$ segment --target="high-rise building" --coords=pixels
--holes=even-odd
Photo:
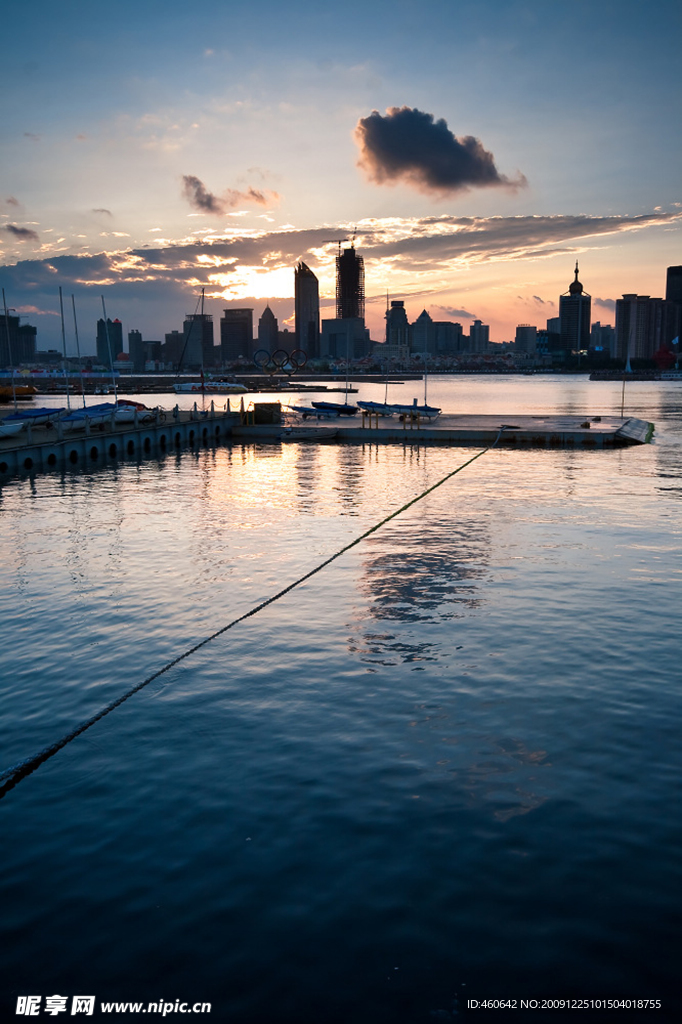
[[[598,321],[591,325],[590,340],[590,351],[599,352],[605,355],[611,355],[615,349],[615,335],[614,328],[609,325],[603,325]]]
[[[342,360],[350,360],[362,358],[369,353],[370,347],[369,331],[365,326],[363,318],[349,318],[339,319],[322,320],[322,328],[320,344],[321,352],[321,357]]]
[[[268,304],[260,317],[258,324],[258,348],[263,349],[271,354],[276,351],[279,346],[279,341],[278,322]]]
[[[435,333],[435,343],[436,353],[446,355],[451,355],[460,351],[462,343],[462,326],[460,323],[447,321],[433,321],[433,326]]]
[[[616,302],[615,357],[621,359],[651,359],[661,347],[667,347],[672,339],[669,337],[671,332],[670,322],[675,318],[675,304],[662,299],[634,294],[626,294]]]
[[[469,343],[469,352],[480,354],[487,351],[489,342],[489,325],[483,324],[481,320],[475,320],[470,328]]]
[[[666,301],[674,305],[668,316],[668,326],[666,342],[671,343],[677,341],[677,345],[682,334],[682,266],[667,267],[666,294]]]
[[[320,351],[320,327],[319,284],[316,276],[305,263],[299,262],[295,269],[295,323],[296,347],[306,352],[310,360],[319,357]]]
[[[405,346],[409,345],[409,324],[404,306],[404,300],[391,300],[390,307],[386,312],[386,344],[395,345]]]
[[[123,343],[122,324],[120,320],[107,318],[106,324],[102,317],[97,322],[97,333],[96,342],[97,360],[99,364],[109,368],[123,350]]]
[[[175,330],[165,334],[165,339],[162,348],[162,358],[164,363],[171,366],[176,370],[181,368],[185,343],[184,333]]]
[[[212,315],[200,313],[186,315],[183,325],[183,330],[185,350],[182,362],[183,367],[190,367],[197,368],[202,367],[209,368],[215,366],[214,328]]]
[[[534,354],[536,350],[537,336],[537,327],[530,325],[525,324],[516,326],[515,341],[515,351],[527,354]]]
[[[35,361],[37,328],[27,324],[21,325],[19,316],[5,315],[4,311],[0,310],[0,367],[7,368],[15,368],[24,363],[30,363]],[[9,345],[8,342],[8,326],[9,328]]]
[[[253,355],[253,308],[231,308],[225,309],[220,321],[221,351],[221,361],[224,363],[236,361],[240,356],[250,360]]]
[[[365,312],[364,273],[364,259],[356,253],[354,246],[343,251],[336,259],[337,276],[336,283],[336,319],[354,318],[364,320]]]
[[[419,353],[423,355],[431,355],[435,354],[435,331],[432,318],[424,308],[416,321],[411,326],[411,351],[415,353]]]
[[[128,332],[128,346],[130,358],[133,365],[133,371],[137,373],[144,371],[146,359],[145,345],[140,331],[135,329]]]
[[[590,337],[591,313],[591,296],[585,292],[582,284],[578,279],[578,262],[576,261],[574,281],[570,285],[568,291],[560,296],[559,313],[561,339],[563,348],[569,353],[578,353],[589,348]]]

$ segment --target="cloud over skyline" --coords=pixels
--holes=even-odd
[[[7,224],[1,229],[10,234],[18,241],[39,241],[39,236],[37,232],[29,228],[25,228],[11,224]]]
[[[76,293],[77,301],[97,311],[101,291],[127,325],[139,327],[150,337],[160,336],[191,308],[198,290],[205,287],[207,303],[256,306],[269,302],[281,320],[293,312],[294,264],[303,258],[319,277],[322,307],[333,307],[336,247],[327,240],[347,233],[348,225],[328,224],[318,227],[257,231],[232,231],[229,236],[187,239],[91,255],[53,254],[49,258],[26,260],[0,268],[0,280],[14,306],[29,304],[52,311],[57,285]],[[386,288],[415,304],[441,306],[444,317],[492,320],[496,306],[490,289],[501,277],[516,282],[515,296],[527,277],[534,282],[541,266],[552,260],[552,268],[543,272],[549,295],[562,293],[570,282],[576,253],[590,251],[591,269],[585,268],[586,283],[598,291],[613,287],[603,278],[613,235],[673,227],[682,214],[659,212],[633,217],[590,217],[582,215],[470,218],[449,216],[418,218],[373,218],[358,224],[357,246],[365,258],[369,321],[376,338],[381,336]],[[552,299],[529,298],[538,288],[529,285],[518,309],[508,299],[500,306],[498,336],[513,336],[513,319],[529,301],[538,309]],[[40,333],[54,333],[54,324],[46,321],[39,323]]]
[[[455,137],[444,119],[434,120],[435,115],[404,106],[388,108],[385,116],[374,110],[369,116],[358,121],[355,131],[355,138],[360,150],[359,164],[365,171],[370,181],[380,185],[402,182],[422,192],[441,196],[477,187],[497,186],[513,191],[526,187],[527,180],[520,172],[513,180],[499,173],[492,153],[485,149],[479,139],[472,136]]]
[[[219,197],[208,191],[203,182],[197,177],[193,175],[183,175],[183,195],[193,208],[203,213],[221,216],[243,203],[256,205],[266,208],[276,205],[280,200],[279,194],[273,191],[257,189],[249,185],[245,190],[227,189]]]

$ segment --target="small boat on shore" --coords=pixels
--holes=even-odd
[[[392,416],[395,411],[395,407],[386,403],[382,403],[370,401],[358,401],[357,404],[361,411],[372,413],[384,416]]]
[[[359,409],[356,405],[349,405],[347,402],[343,403],[338,403],[322,401],[315,401],[311,403],[312,407],[323,412],[330,412],[339,415],[355,415]]]
[[[60,408],[52,408],[40,407],[15,412],[3,417],[2,421],[4,425],[18,423],[20,429],[30,426],[48,426],[65,416],[68,410],[64,407]]]
[[[438,407],[430,406],[426,404],[419,405],[416,397],[411,405],[394,404],[388,407],[401,418],[418,416],[423,419],[434,420],[439,416],[442,410]]]
[[[2,421],[0,424],[0,438],[12,436],[20,432],[24,428],[24,424],[21,422],[10,422]]]

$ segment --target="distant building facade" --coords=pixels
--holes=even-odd
[[[212,315],[203,313],[187,314],[183,323],[184,353],[182,359],[182,366],[188,368],[210,368],[215,366],[216,358],[214,340],[214,328]]]
[[[361,359],[368,354],[370,347],[369,331],[365,326],[364,321],[361,317],[351,318],[322,320],[322,329],[320,342],[321,358],[345,360]]]
[[[135,329],[128,332],[128,350],[134,373],[144,372],[146,359],[144,342],[140,331]]]
[[[279,346],[278,327],[278,321],[268,304],[258,322],[258,348],[263,349],[271,354],[276,351]]]
[[[320,326],[319,283],[316,276],[305,263],[299,262],[295,269],[295,325],[296,347],[306,352],[309,359],[319,358],[320,353]]]
[[[489,341],[489,326],[484,324],[479,320],[474,320],[470,329],[468,350],[472,353],[479,354],[487,352]]]
[[[162,361],[173,369],[179,369],[181,365],[185,341],[184,332],[174,331],[165,334],[165,339],[162,348]]]
[[[353,246],[343,251],[336,259],[337,276],[336,283],[336,319],[361,319],[364,323],[365,307],[364,259],[358,254]]]
[[[529,354],[535,354],[537,345],[537,327],[532,325],[523,324],[516,327],[515,338],[515,350],[520,353]]]
[[[660,348],[671,346],[673,329],[677,319],[677,312],[675,303],[658,298],[633,294],[626,294],[616,302],[615,355],[617,359],[651,359]]]
[[[113,321],[107,317],[106,323],[101,317],[97,322],[96,349],[98,363],[108,368],[123,350],[123,327],[121,321],[117,319]]]
[[[27,324],[21,325],[19,316],[11,316],[0,310],[0,366],[4,368],[18,367],[21,363],[33,363],[36,359],[36,348],[37,328]]]
[[[240,356],[250,360],[253,356],[253,308],[230,308],[225,309],[220,321],[220,335],[221,363],[235,362]]]
[[[393,346],[409,347],[410,328],[403,300],[392,300],[385,314],[386,320],[386,343]]]
[[[590,340],[591,310],[591,296],[587,294],[578,278],[579,268],[576,260],[574,281],[570,285],[568,291],[560,296],[559,312],[560,330],[563,349],[569,353],[576,353],[588,349]]]

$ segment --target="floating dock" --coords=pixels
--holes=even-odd
[[[409,444],[468,446],[502,445],[519,447],[584,448],[606,448],[650,442],[654,429],[653,423],[635,418],[608,416],[583,417],[567,415],[509,416],[462,414],[441,414],[436,421],[409,416],[402,419],[371,414],[301,422],[289,416],[280,418],[278,403],[270,403],[240,412],[228,410],[156,410],[142,422],[119,424],[113,421],[89,426],[83,431],[68,433],[58,424],[49,428],[36,426],[11,437],[0,439],[0,483],[16,474],[36,473],[65,468],[92,468],[123,457],[139,457],[187,447],[228,442],[278,442],[286,425],[296,423],[298,441],[319,443],[321,423],[329,430],[324,436],[334,443]]]
[[[426,420],[416,416],[409,416],[402,419],[365,413],[361,416],[341,417],[322,420],[335,433],[334,442],[434,444],[457,446],[493,444],[499,435],[498,444],[509,446],[604,448],[649,443],[654,431],[654,424],[640,419],[614,416],[596,416],[589,418],[571,415],[523,416],[506,415],[442,414],[435,420]],[[232,438],[269,440],[278,438],[282,428],[273,424],[241,424],[232,429]],[[303,433],[308,425],[311,432],[319,431],[320,423],[309,419],[297,426],[297,432]]]

